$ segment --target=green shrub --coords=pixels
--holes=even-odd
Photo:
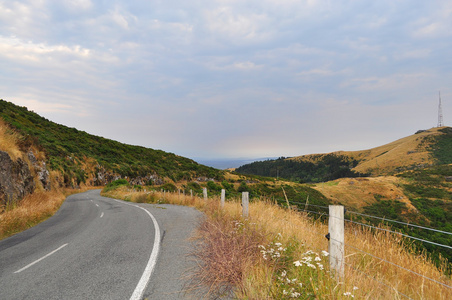
[[[166,183],[162,185],[159,187],[165,191],[172,192],[173,192],[177,191],[177,187],[174,184],[170,183]]]
[[[113,190],[121,186],[128,186],[129,184],[127,180],[123,179],[119,179],[114,181],[113,181],[107,185],[104,189],[105,192]]]
[[[207,189],[210,191],[216,192],[221,191],[222,187],[214,182],[215,181],[210,181],[208,182],[207,183]]]
[[[198,184],[200,183],[194,182],[191,182],[187,183],[185,190],[186,193],[190,193],[190,190],[192,190],[194,194],[201,194],[202,192],[202,187]]]

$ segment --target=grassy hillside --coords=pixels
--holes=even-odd
[[[62,172],[65,185],[78,185],[98,176],[99,171],[103,169],[114,174],[130,178],[149,175],[156,175],[163,179],[166,178],[174,181],[187,180],[202,176],[210,178],[221,179],[223,175],[221,171],[201,165],[190,159],[162,151],[137,146],[133,146],[96,136],[52,122],[27,109],[0,99],[0,117],[13,128],[21,137],[21,147],[25,149],[32,145],[36,145],[44,151],[50,168]]]
[[[243,174],[253,174],[263,176],[281,177],[290,180],[306,182],[322,182],[347,177],[360,177],[368,175],[392,175],[402,171],[423,168],[431,165],[452,163],[452,128],[444,127],[419,131],[415,134],[382,146],[363,151],[341,151],[325,154],[314,154],[252,163],[236,168],[237,172]]]

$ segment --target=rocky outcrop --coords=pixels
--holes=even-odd
[[[135,185],[161,185],[165,183],[163,179],[156,174],[151,174],[153,175],[148,175],[144,177],[139,177],[131,178],[129,181],[130,184]]]
[[[15,161],[12,160],[8,153],[0,151],[0,204],[3,205],[22,199],[26,195],[33,193],[35,186],[32,174],[28,165],[25,161],[20,158]]]
[[[108,184],[114,181],[122,178],[121,176],[115,173],[108,171],[101,165],[97,165],[96,169],[95,176],[90,182],[91,185],[96,186],[103,186]],[[130,178],[125,177],[126,181],[127,179],[131,185],[160,185],[166,183],[161,177],[156,174],[149,174],[149,175]]]
[[[29,151],[28,154],[29,161],[30,161],[37,175],[38,179],[42,185],[45,190],[50,191],[51,189],[51,185],[50,174],[48,170],[47,171],[46,163],[44,162],[39,162],[36,158],[32,151]]]
[[[97,165],[96,169],[95,176],[89,183],[93,186],[101,186],[106,185],[111,182],[121,178],[121,176],[117,174],[112,173],[106,170],[103,166]]]

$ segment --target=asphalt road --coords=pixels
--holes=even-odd
[[[188,254],[192,251],[190,238],[202,215],[193,208],[169,205],[133,204],[100,196],[98,190],[69,196],[55,215],[44,222],[34,227],[0,242],[0,299],[187,299],[194,298],[187,293],[190,272],[196,265],[190,258]]]

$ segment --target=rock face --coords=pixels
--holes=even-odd
[[[50,174],[46,167],[46,163],[44,162],[38,162],[35,156],[32,151],[28,151],[28,158],[32,165],[38,176],[38,178],[42,185],[45,190],[50,191],[51,189],[51,185]]]
[[[35,186],[34,180],[28,165],[25,161],[19,158],[16,162],[12,160],[8,153],[0,151],[0,204],[3,205],[22,199],[26,195],[33,193]]]

